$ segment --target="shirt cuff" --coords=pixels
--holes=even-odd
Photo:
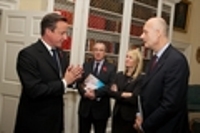
[[[142,113],[138,112],[137,111],[136,116],[140,116],[141,118],[141,114]]]
[[[64,85],[64,92],[67,93],[67,84],[66,80],[62,79],[62,81]]]
[[[137,112],[136,115],[136,117],[142,117],[140,112]],[[142,125],[140,125],[139,128],[142,132],[143,133],[145,133],[143,129]]]

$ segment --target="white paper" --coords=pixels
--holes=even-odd
[[[87,88],[94,89],[92,90],[98,89],[106,85],[100,80],[93,75],[91,74],[89,74],[87,78],[86,78],[84,82],[86,90]]]

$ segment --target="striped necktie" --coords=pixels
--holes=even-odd
[[[151,70],[152,71],[155,67],[157,63],[157,57],[158,59],[157,55],[154,55],[152,59]]]
[[[58,54],[58,51],[56,49],[52,49],[53,56],[52,54],[52,56],[58,70],[59,70],[59,75],[61,79],[62,77],[62,71],[60,61]]]
[[[95,64],[94,72],[93,70],[94,75],[98,75],[98,71],[99,65],[101,63],[97,62]]]

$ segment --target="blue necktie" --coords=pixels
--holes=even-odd
[[[98,75],[98,72],[99,62],[96,62],[95,66],[94,71],[93,70],[94,75]]]
[[[62,71],[60,62],[57,50],[56,49],[52,49],[53,56],[52,56],[58,70],[59,70],[59,75],[61,79],[62,77]]]

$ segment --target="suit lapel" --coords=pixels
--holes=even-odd
[[[143,83],[143,87],[144,86],[157,74],[155,73],[158,73],[160,69],[161,69],[164,64],[167,57],[171,48],[171,44],[164,52],[158,61],[154,69],[150,72],[149,67],[150,69],[151,62],[148,66],[148,68],[146,77]]]
[[[94,74],[93,70],[95,63],[94,59],[91,63],[90,61],[89,68],[88,67],[89,71],[90,72]]]
[[[154,78],[152,77],[156,75],[156,72],[157,74],[162,67],[164,63],[164,60],[159,60],[155,68],[153,68],[155,69],[151,71],[153,72],[150,72],[147,74],[143,84],[144,85],[150,81],[150,79]]]
[[[90,61],[85,63],[86,64],[87,64],[84,68],[85,74],[84,74],[86,78],[89,74],[93,74],[93,69],[94,61]]]
[[[55,63],[54,62],[52,57],[49,52],[44,45],[39,39],[37,43],[37,45],[36,43],[39,52],[42,54],[41,58],[44,57],[45,59],[57,74],[59,74],[59,72],[57,68]]]
[[[102,77],[106,74],[104,73],[108,71],[108,66],[106,61],[106,59],[103,63],[99,72],[99,75],[97,76]]]

